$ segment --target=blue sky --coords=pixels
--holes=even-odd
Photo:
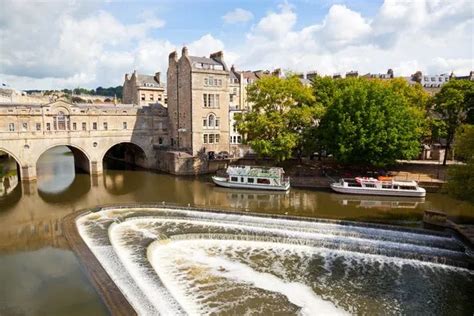
[[[302,72],[315,70],[322,74],[344,73],[353,70],[363,73],[384,73],[391,67],[397,76],[407,76],[419,70],[431,74],[450,73],[465,74],[474,69],[473,54],[474,0],[305,0],[297,1],[257,0],[253,1],[181,0],[176,1],[66,0],[2,0],[0,15],[0,81],[18,89],[42,89],[108,86],[122,84],[124,74],[135,69],[141,73],[167,72],[167,54],[186,45],[192,55],[204,56],[223,49],[226,62],[243,70],[272,69],[279,68]]]

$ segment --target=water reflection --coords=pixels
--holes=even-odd
[[[414,209],[420,206],[425,202],[425,198],[413,198],[399,197],[369,196],[357,195],[335,194],[331,194],[331,199],[337,201],[340,205],[345,206],[351,206],[363,208],[393,209],[401,208],[410,209]]]

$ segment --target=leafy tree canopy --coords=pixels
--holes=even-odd
[[[429,98],[422,92],[400,80],[383,81],[379,80],[369,80],[362,78],[347,78],[334,80],[336,91],[328,100],[326,113],[322,118],[317,134],[323,146],[339,161],[343,163],[353,163],[367,165],[382,166],[392,163],[397,159],[412,159],[418,154],[420,147],[420,140],[424,130],[423,122],[425,114],[424,109]],[[315,83],[313,88],[319,87]]]
[[[436,94],[433,100],[434,105],[433,108],[435,112],[444,123],[445,132],[443,132],[446,136],[446,148],[449,150],[454,139],[456,130],[460,125],[474,119],[474,82],[467,80],[452,80],[443,85],[439,93]],[[442,164],[446,164],[447,154],[445,158]]]
[[[281,78],[269,76],[259,80],[247,88],[247,98],[252,107],[250,111],[237,116],[237,127],[240,133],[245,134],[246,143],[261,156],[266,156],[281,161],[288,159],[295,153],[301,153],[303,144],[303,134],[307,127],[314,125],[322,113],[322,108],[315,104],[315,99],[310,88],[303,85],[297,77]]]

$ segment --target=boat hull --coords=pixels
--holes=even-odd
[[[212,176],[212,179],[215,184],[222,187],[230,188],[243,189],[264,190],[281,191],[285,191],[289,190],[290,186],[290,182],[285,185],[281,186],[276,186],[260,184],[237,183],[232,183],[230,182],[225,178],[220,177]]]
[[[406,190],[384,189],[376,189],[378,188],[371,189],[360,187],[343,187],[337,183],[333,183],[329,186],[335,191],[339,193],[349,194],[366,195],[390,196],[414,197],[418,197],[418,198],[426,196],[426,192],[424,189],[420,190]]]

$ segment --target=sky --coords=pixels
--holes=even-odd
[[[180,55],[183,44],[187,46],[191,55],[206,56],[215,51],[223,50],[226,64],[235,66],[237,70],[282,69],[297,72],[317,71],[323,75],[357,70],[359,74],[372,73],[386,73],[387,69],[392,68],[396,76],[408,76],[419,70],[428,74],[453,73],[464,76],[474,69],[474,0],[298,0],[292,1],[260,0],[228,1],[216,0],[136,0],[0,0],[0,83],[18,89],[57,89],[83,87],[90,88],[115,86],[123,84],[124,74],[136,71],[143,74],[166,73],[169,53],[176,49]]]

